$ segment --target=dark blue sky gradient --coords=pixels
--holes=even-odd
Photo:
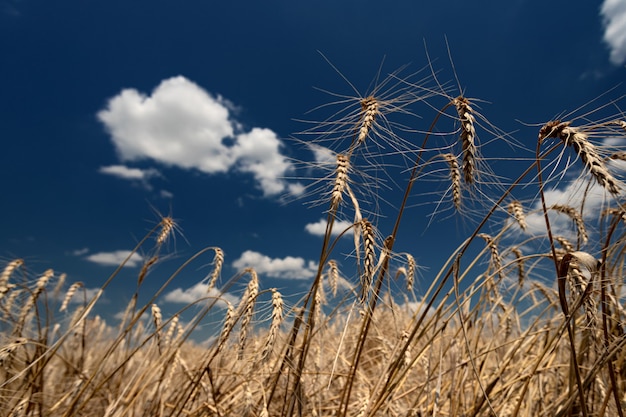
[[[0,218],[0,259],[24,258],[34,274],[50,267],[96,288],[113,268],[96,265],[70,253],[86,247],[92,253],[129,249],[159,220],[155,210],[178,218],[185,237],[169,245],[177,257],[160,265],[154,275],[170,270],[192,253],[206,246],[220,246],[227,254],[225,278],[237,271],[227,268],[247,248],[275,258],[294,256],[317,261],[321,238],[304,233],[304,225],[321,219],[326,205],[306,209],[301,199],[285,205],[273,198],[263,198],[250,175],[233,173],[210,175],[144,161],[132,162],[134,168],[157,168],[164,177],[150,180],[153,190],[97,172],[101,166],[120,164],[108,133],[96,116],[121,89],[132,88],[149,95],[161,81],[181,74],[213,95],[222,95],[240,109],[234,116],[248,130],[255,126],[271,129],[286,142],[282,153],[299,160],[312,157],[287,139],[308,127],[295,119],[318,117],[304,113],[331,99],[312,87],[353,95],[351,88],[317,52],[321,51],[364,95],[384,58],[383,75],[409,63],[408,74],[427,65],[424,41],[436,68],[441,68],[440,80],[455,83],[446,48],[447,39],[459,80],[467,96],[482,99],[481,111],[503,131],[514,132],[517,140],[534,149],[537,131],[516,121],[539,124],[579,106],[622,82],[625,68],[610,64],[608,47],[602,42],[603,26],[597,2],[491,1],[480,2],[442,1],[425,3],[410,1],[373,2],[369,1],[186,1],[0,1],[0,124],[3,209]],[[451,252],[449,236],[460,238],[466,229],[462,220],[447,219],[436,224],[436,231],[423,236],[425,213],[415,209],[403,222],[402,250],[411,250],[418,259],[433,261],[434,271]],[[127,269],[107,294],[108,300],[128,299],[137,269]],[[301,291],[309,283],[262,278],[262,286]],[[193,270],[174,286],[188,287],[209,272]],[[157,195],[162,188],[175,194],[171,201]],[[434,114],[430,111],[418,127],[424,130]],[[621,85],[608,97],[614,98],[625,92]],[[508,147],[497,147],[493,153],[512,152]],[[397,192],[392,203],[398,205],[401,196]],[[210,263],[210,256],[197,265]],[[349,240],[341,249],[349,251]],[[410,140],[422,142],[417,134]]]

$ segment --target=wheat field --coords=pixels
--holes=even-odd
[[[213,257],[206,297],[188,307],[194,316],[182,322],[180,315],[163,316],[158,300],[178,274],[167,277],[159,291],[139,297],[146,274],[167,254],[167,242],[178,227],[171,217],[163,217],[133,250],[149,254],[137,277],[137,288],[119,325],[111,326],[95,313],[105,291],[123,265],[104,280],[96,295],[87,298],[82,283],[66,283],[64,275],[50,270],[36,276],[21,258],[4,263],[0,277],[0,414],[8,416],[359,416],[623,416],[626,405],[626,377],[623,290],[625,239],[624,174],[626,167],[626,119],[619,110],[619,101],[593,102],[571,114],[533,126],[535,136],[520,138],[502,131],[482,113],[481,100],[463,96],[458,86],[441,80],[431,65],[408,76],[400,69],[379,80],[366,94],[333,95],[312,114],[320,114],[296,135],[295,144],[325,156],[300,163],[320,174],[311,180],[305,195],[327,220],[316,274],[306,294],[296,299],[274,288],[262,288],[253,266],[227,278],[221,270],[227,260],[218,242],[180,263],[181,270],[200,255]],[[432,219],[458,219],[466,231],[461,241],[450,237],[441,265],[420,265],[416,247],[395,245],[404,232],[401,220],[417,205],[432,207]],[[193,333],[211,317],[221,318],[211,324],[212,337],[204,344],[193,342]],[[354,246],[348,256],[336,250],[337,240],[348,234]],[[236,282],[245,287],[237,302],[222,296]],[[520,168],[512,178],[503,167],[513,162]],[[350,223],[337,237],[335,228]],[[378,187],[381,177],[389,187]],[[492,148],[506,151],[494,156]]]

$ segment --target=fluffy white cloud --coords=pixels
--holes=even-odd
[[[227,293],[222,293],[214,287],[208,292],[208,284],[200,282],[195,285],[186,289],[178,288],[166,294],[164,298],[166,302],[185,304],[193,303],[201,299],[209,297],[207,302],[212,302],[215,298],[219,298],[217,305],[225,307],[227,301],[234,305],[239,304],[239,299],[234,295]]]
[[[623,64],[626,60],[626,0],[604,0],[600,10],[605,29],[603,37],[604,41],[610,46],[610,58],[611,62],[617,65]]]
[[[305,230],[309,233],[313,235],[320,236],[324,236],[326,228],[327,221],[324,217],[317,222],[305,225]],[[338,235],[348,228],[352,226],[352,223],[347,221],[340,220],[335,222],[332,232],[333,237]],[[347,233],[343,236],[352,236],[352,233]]]
[[[292,163],[281,153],[282,143],[272,130],[254,127],[250,132],[238,132],[239,123],[232,118],[232,105],[225,99],[213,96],[194,83],[181,76],[163,80],[148,97],[134,89],[126,89],[109,101],[106,108],[96,114],[110,134],[121,161],[129,161],[149,159],[160,163],[185,169],[196,169],[209,174],[237,171],[252,174],[265,196],[274,195],[287,191],[293,192],[299,189],[288,186],[284,179],[286,173],[293,169]]]
[[[269,277],[285,279],[306,279],[315,276],[317,269],[317,264],[312,261],[306,261],[304,258],[288,256],[284,258],[271,258],[258,252],[247,250],[232,264],[236,269],[241,270],[248,267],[254,268],[257,273],[266,275]]]
[[[89,261],[100,265],[107,266],[118,266],[130,255],[131,251],[125,250],[118,250],[111,252],[101,252],[89,255],[85,259]],[[126,263],[124,267],[136,267],[142,264],[143,260],[142,256],[135,252]]]
[[[144,170],[137,168],[131,168],[124,165],[112,165],[110,166],[100,167],[98,171],[103,174],[114,176],[123,179],[144,181],[148,179],[153,177],[160,176],[159,172],[155,169],[150,169]]]

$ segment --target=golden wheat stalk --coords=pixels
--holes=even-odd
[[[350,167],[350,163],[349,158],[345,155],[341,154],[337,154],[336,161],[336,172],[334,185],[331,196],[331,207],[334,208],[338,207],[341,202],[343,198],[343,193],[347,187],[348,179],[348,172]]]
[[[261,361],[267,361],[271,355],[281,323],[283,319],[283,301],[281,293],[274,288],[272,290],[272,304],[273,308],[272,313],[272,318],[267,338],[262,351],[261,356]]]
[[[526,218],[524,213],[522,205],[519,201],[515,200],[508,204],[507,210],[515,219],[522,230],[527,230],[527,225]]]
[[[329,270],[328,273],[328,277],[329,285],[334,298],[337,293],[338,288],[339,274],[337,263],[335,260],[329,260],[328,263]]]
[[[243,354],[246,344],[249,325],[252,319],[259,287],[257,272],[251,268],[245,268],[244,273],[250,274],[250,280],[241,301],[239,313],[242,314],[239,337],[238,356],[239,360],[243,358]]]
[[[503,277],[502,272],[502,262],[497,245],[494,239],[490,235],[482,233],[477,236],[484,239],[491,252],[491,261],[494,269],[497,274],[501,279]]]
[[[16,269],[23,265],[24,261],[21,259],[15,259],[7,264],[3,271],[0,275],[0,287],[6,286],[10,278],[10,277]]]
[[[522,251],[517,247],[515,247],[511,249],[511,250],[515,256],[518,268],[518,283],[521,287],[522,286],[525,278],[525,269],[523,255]]]
[[[620,193],[620,187],[619,183],[608,170],[604,161],[600,156],[596,148],[588,139],[588,135],[584,133],[577,128],[570,126],[570,122],[562,122],[557,120],[549,122],[540,129],[539,140],[542,141],[547,138],[558,138],[567,146],[571,146],[595,179],[597,183],[612,194],[616,195]]]
[[[407,259],[406,280],[406,288],[408,291],[412,291],[413,289],[415,278],[415,273],[416,263],[414,257],[410,254],[406,253],[405,255]]]
[[[574,247],[570,241],[569,243],[569,240],[562,236],[555,236],[555,238],[554,238],[565,251],[565,252],[569,253],[575,251]]]
[[[364,254],[363,261],[363,271],[361,275],[361,289],[360,298],[361,302],[365,302],[371,286],[373,278],[375,263],[375,238],[372,225],[366,218],[360,221],[360,225],[363,241],[363,250]]]
[[[577,228],[579,236],[583,243],[586,243],[588,240],[588,234],[582,216],[579,211],[574,208],[570,206],[565,205],[555,204],[550,208],[558,212],[566,215],[573,221]]]
[[[357,146],[358,146],[365,142],[366,139],[374,124],[376,117],[379,113],[379,104],[376,98],[372,96],[369,96],[362,100],[361,101],[362,119],[358,137],[357,140]]]
[[[218,340],[217,351],[218,353],[222,351],[231,332],[235,323],[236,317],[236,312],[233,304],[226,300],[227,306],[227,310],[224,321],[223,327]]]
[[[167,217],[163,217],[161,221],[161,229],[156,239],[157,246],[161,246],[165,242],[170,235],[175,226],[174,220],[169,216]]]
[[[213,261],[214,268],[209,279],[209,283],[207,288],[207,292],[210,292],[214,288],[221,273],[222,268],[224,260],[224,252],[219,248],[215,248],[214,251],[215,253]]]
[[[452,190],[452,198],[454,206],[457,210],[460,210],[461,204],[461,177],[460,168],[456,156],[452,154],[448,153],[446,154],[442,154],[441,157],[447,162],[449,167]]]
[[[467,98],[460,96],[452,100],[455,106],[461,123],[461,130],[460,139],[462,146],[462,168],[465,182],[469,184],[473,184],[475,175],[477,152],[477,148],[475,142],[476,137],[475,128],[475,120],[474,113]]]
[[[69,303],[79,288],[83,287],[83,283],[81,282],[74,282],[69,288],[64,298],[60,308],[59,311],[62,312],[66,310],[69,304]]]

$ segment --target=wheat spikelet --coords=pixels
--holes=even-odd
[[[465,182],[471,185],[474,181],[474,179],[477,151],[475,140],[475,119],[473,115],[473,110],[469,104],[469,101],[464,97],[461,96],[454,99],[453,102],[456,107],[460,122],[461,122],[461,130],[460,139],[462,146],[463,159],[462,168]]]
[[[502,277],[502,267],[501,258],[499,254],[498,248],[493,238],[487,234],[483,233],[477,235],[486,241],[491,253],[491,261],[493,266],[495,270],[498,274],[501,279]]]
[[[450,176],[452,187],[452,198],[454,206],[457,210],[460,210],[461,204],[461,179],[460,168],[456,156],[452,154],[449,153],[445,154],[440,155],[448,164],[450,172]]]
[[[160,223],[161,225],[161,229],[158,236],[157,235],[156,242],[159,247],[165,242],[175,226],[175,223],[172,217],[166,216],[168,217],[163,217]]]
[[[617,152],[609,156],[608,159],[613,160],[626,161],[626,151],[620,151],[622,152]]]
[[[159,352],[163,351],[162,350],[162,342],[160,329],[162,324],[162,314],[160,309],[157,304],[153,303],[151,306],[151,311],[154,327],[155,325],[155,331],[154,333],[156,337],[157,347]]]
[[[348,171],[350,166],[349,157],[342,154],[337,154],[337,159],[336,176],[331,198],[331,207],[336,208],[341,202],[343,198],[343,193],[346,188],[348,181]]]
[[[8,283],[1,286],[0,287],[0,300],[2,300],[5,296],[10,291],[15,288],[15,286],[17,285]]]
[[[577,128],[571,127],[569,122],[551,121],[542,127],[539,134],[539,140],[541,141],[547,138],[557,138],[563,141],[566,146],[571,146],[590,172],[597,182],[601,186],[612,194],[617,195],[620,191],[620,187],[618,182],[611,174],[606,167],[596,148],[588,139],[588,135],[582,132]]]
[[[363,272],[361,275],[361,292],[360,296],[361,302],[364,302],[369,292],[373,277],[375,262],[375,249],[374,234],[372,224],[367,219],[363,219],[360,223],[363,241],[364,258],[363,259]]]
[[[403,345],[406,345],[406,350],[405,348],[404,355],[403,364],[405,367],[410,365],[411,361],[411,346],[412,345],[408,344],[409,340],[409,332],[405,331],[403,331],[401,335],[401,340]]]
[[[283,319],[283,301],[281,293],[274,288],[272,290],[272,303],[273,307],[272,314],[272,318],[267,338],[262,351],[261,358],[262,362],[268,360],[270,356],[281,324]]]
[[[619,126],[624,130],[626,130],[626,121],[620,120],[615,120],[613,123]]]
[[[618,217],[623,221],[626,222],[626,210],[622,209],[613,208],[609,208],[605,210],[604,210],[601,215],[603,217],[610,215]]]
[[[406,256],[407,260],[406,281],[406,287],[408,291],[412,291],[413,289],[414,282],[415,278],[415,269],[416,265],[414,257],[410,254],[407,253]]]
[[[7,298],[3,306],[2,307],[4,311],[3,318],[6,319],[11,315],[11,311],[16,299],[22,294],[23,290],[17,289],[19,290],[13,290]],[[8,284],[9,290],[13,289],[14,285],[15,284]]]
[[[178,335],[181,334],[179,326],[179,316],[175,314],[172,318],[168,327],[168,330],[164,338],[164,346],[169,347],[172,345],[174,338],[174,333],[178,331],[176,338],[178,338]]]
[[[379,106],[378,102],[375,97],[369,96],[362,100],[361,101],[362,116],[362,120],[357,141],[357,146],[361,145],[364,142],[373,126],[375,119],[379,112]]]
[[[247,338],[248,328],[253,316],[256,299],[258,292],[258,279],[256,271],[251,268],[246,268],[244,273],[248,273],[251,277],[243,297],[241,301],[239,314],[242,314],[242,318],[239,337],[238,358],[242,359]]]
[[[507,210],[515,219],[522,230],[527,230],[527,225],[525,216],[522,205],[519,201],[513,201],[508,205]]]
[[[66,310],[69,304],[69,303],[75,294],[77,290],[83,286],[83,282],[74,282],[69,288],[64,298],[60,308],[59,311],[62,312]]]
[[[15,259],[7,264],[3,271],[0,275],[0,287],[2,287],[6,286],[10,278],[10,277],[15,270],[16,269],[23,265],[24,261],[21,259]]]
[[[215,248],[214,251],[215,253],[213,262],[214,268],[209,279],[209,283],[207,288],[207,292],[210,292],[215,286],[218,279],[220,275],[224,260],[224,252],[219,248]]]
[[[329,260],[328,263],[329,269],[328,276],[329,284],[334,298],[337,293],[338,287],[339,275],[337,263],[335,260]]]
[[[574,251],[574,247],[571,242],[564,237],[562,236],[555,236],[554,240],[555,239],[567,253],[572,252]]]
[[[577,210],[570,206],[556,204],[550,208],[560,213],[567,215],[573,221],[577,228],[579,237],[581,238],[583,243],[586,243],[588,240],[588,235],[584,223],[583,219],[581,215]]]
[[[217,352],[220,352],[222,350],[235,323],[236,314],[233,304],[226,300],[227,306],[227,310],[224,322],[220,336],[218,342]]]

